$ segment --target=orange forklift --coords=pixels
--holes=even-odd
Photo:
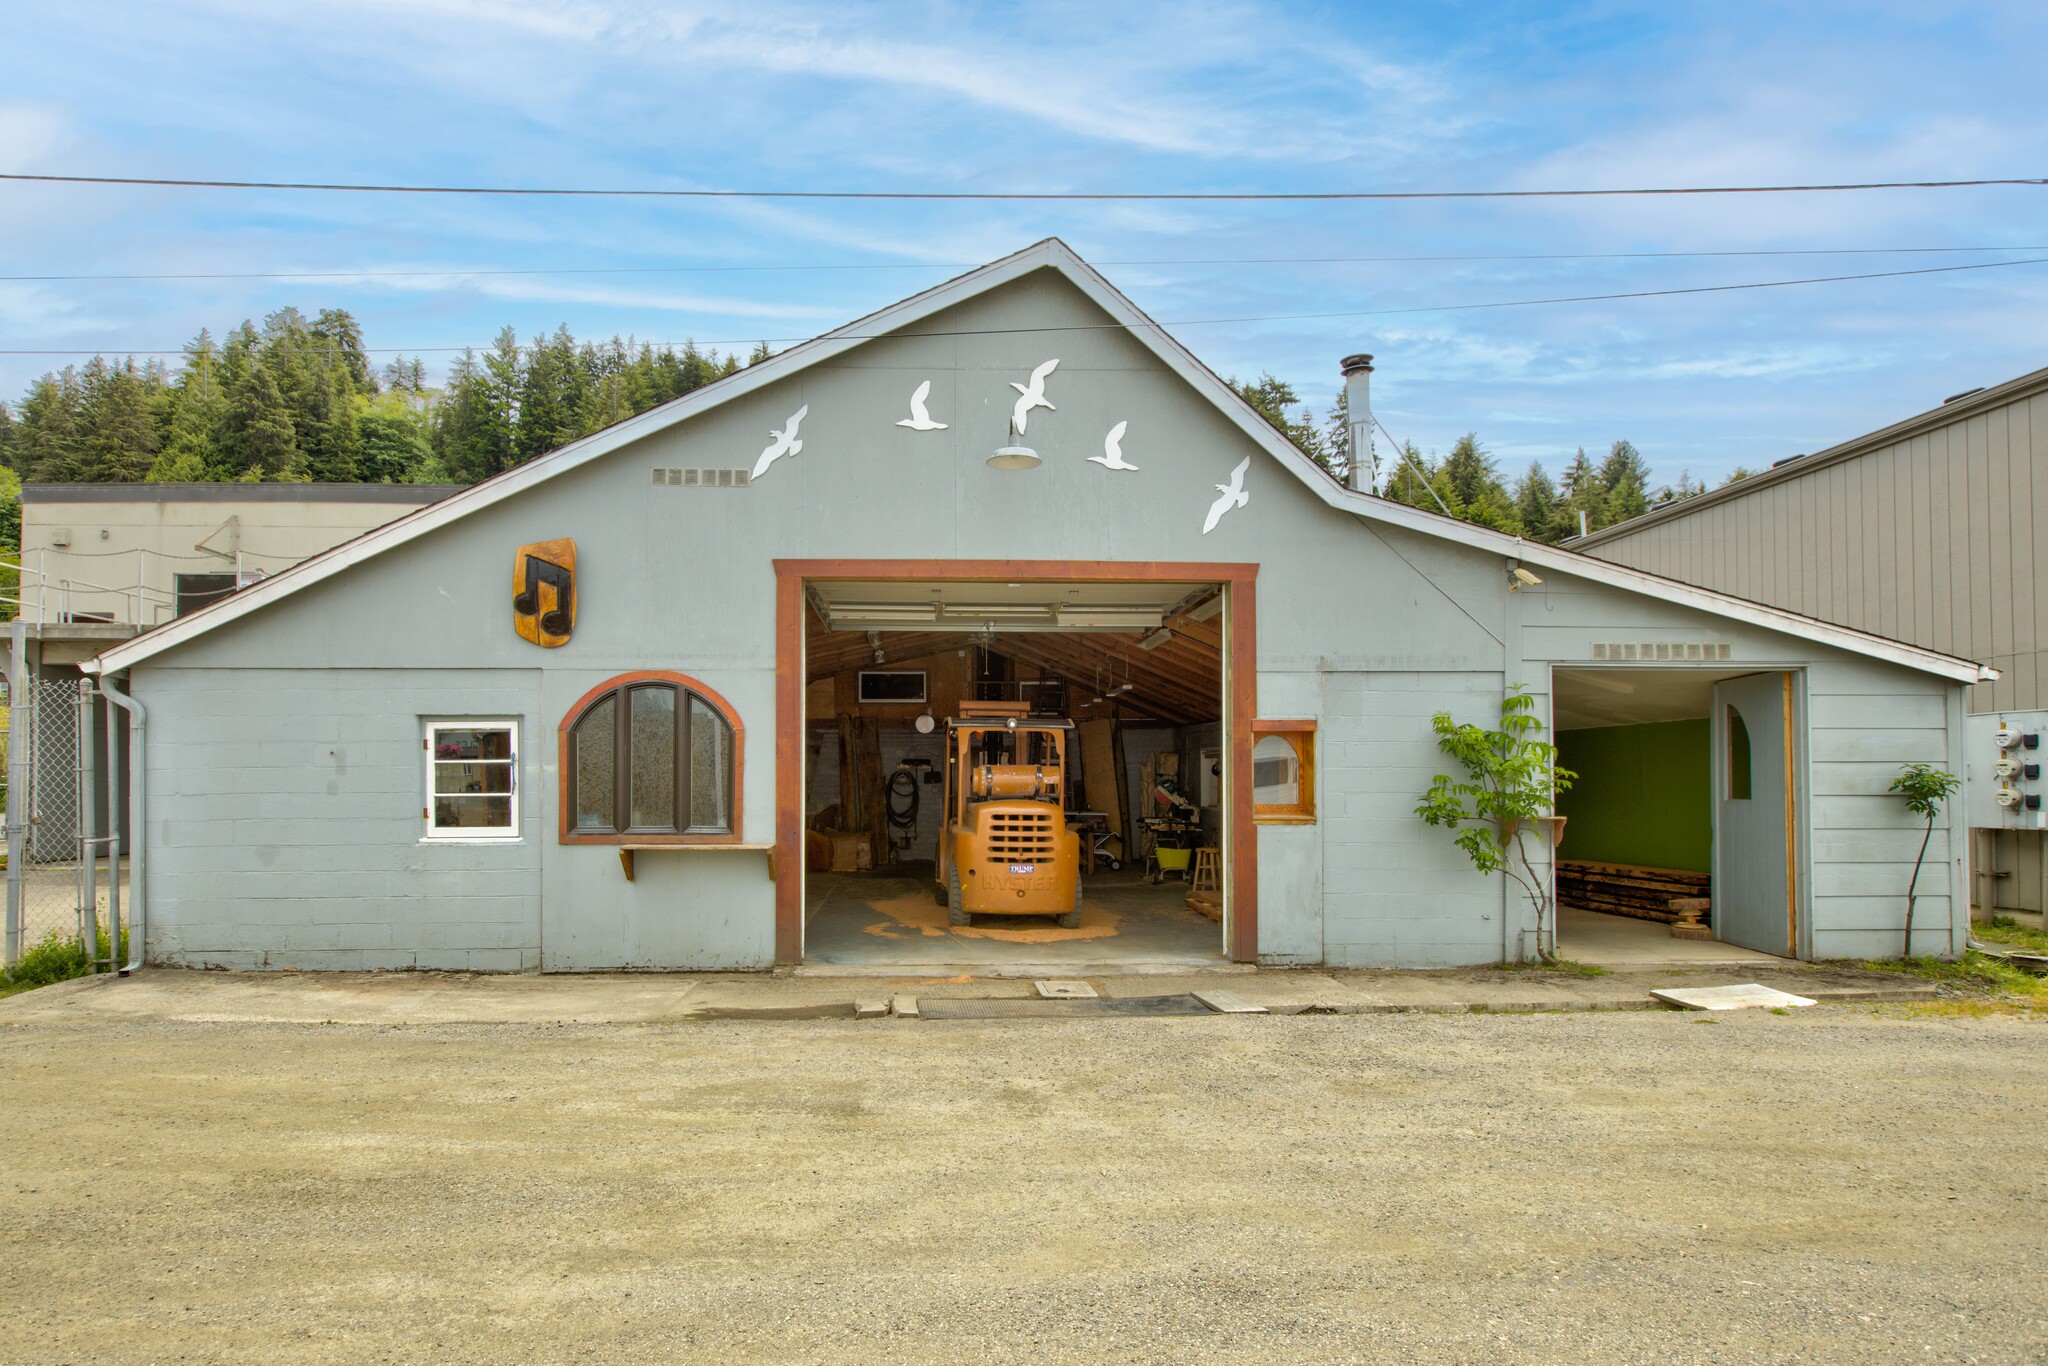
[[[1082,839],[1066,822],[1064,800],[1070,720],[1029,716],[1026,703],[962,702],[958,719],[949,719],[943,818],[936,861],[937,887],[954,926],[967,926],[975,914],[1053,916],[1062,928],[1080,925]]]

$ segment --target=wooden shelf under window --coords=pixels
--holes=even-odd
[[[690,853],[749,852],[765,855],[770,882],[775,880],[775,844],[725,843],[666,843],[623,843],[615,845],[625,877],[630,882],[635,880],[635,855],[640,852]]]

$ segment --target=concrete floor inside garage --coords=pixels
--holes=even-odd
[[[1010,969],[1053,968],[1068,971],[1113,964],[1118,972],[1151,967],[1215,967],[1224,964],[1218,923],[1186,907],[1187,885],[1174,879],[1152,886],[1132,864],[1118,872],[1098,871],[1085,878],[1082,924],[1065,930],[1046,917],[977,916],[970,926],[953,927],[935,896],[930,863],[908,863],[868,873],[811,873],[806,880],[806,967],[822,971],[891,966],[920,968],[970,966],[981,976]]]

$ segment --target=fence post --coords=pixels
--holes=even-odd
[[[9,662],[10,727],[7,760],[7,804],[5,822],[8,864],[7,871],[4,952],[4,964],[10,966],[18,960],[22,951],[23,905],[23,862],[28,759],[33,710],[28,697],[29,687],[25,662],[26,622],[18,615],[11,626],[11,654]]]
[[[92,720],[93,682],[87,677],[76,683],[77,746],[77,828],[74,836],[79,868],[78,881],[81,940],[88,962],[98,965],[98,912],[96,879],[94,778]]]

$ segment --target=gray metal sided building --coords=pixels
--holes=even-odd
[[[1517,889],[1472,868],[1412,811],[1442,759],[1430,715],[1493,722],[1505,689],[1526,684],[1553,727],[1696,726],[1679,761],[1713,835],[1716,935],[1770,953],[1826,958],[1897,952],[1918,827],[1884,784],[1909,759],[1959,764],[1969,661],[1398,506],[1332,480],[1064,245],[1049,240],[405,517],[103,654],[86,667],[140,703],[145,722],[125,791],[141,815],[136,884],[152,961],[249,967],[760,968],[817,954],[833,909],[807,856],[821,746],[837,742],[857,775],[872,720],[885,753],[920,702],[866,697],[863,660],[922,675],[928,686],[1066,687],[1081,729],[1100,716],[1134,768],[1138,728],[1188,750],[1190,788],[1221,855],[1221,924],[1202,923],[1208,957],[1283,963],[1437,966],[1521,959],[1551,945]],[[1917,918],[1923,951],[1955,953],[1966,930],[1967,850],[1943,823],[1931,847]],[[1621,810],[1658,796],[1671,774],[1626,764],[1583,777]],[[931,937],[906,908],[861,940],[879,960]],[[516,579],[515,554],[550,545],[561,577]]]
[[[1668,506],[1570,543],[1590,555],[1934,650],[1984,661],[1999,673],[1969,691],[1972,713],[2048,711],[2048,423],[2048,368],[1973,392],[1866,435],[1789,461],[1730,486]],[[1983,904],[2042,909],[2044,837],[2008,828],[1983,840]]]

